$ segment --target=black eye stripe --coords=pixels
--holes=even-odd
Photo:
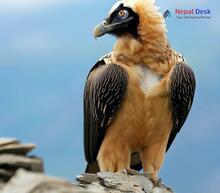
[[[119,11],[123,9],[128,11],[129,15],[132,10],[130,9],[132,8],[126,7],[125,8],[123,4],[121,4],[117,7],[119,8],[117,8],[113,11],[109,17],[110,20],[109,20],[111,23],[115,16],[116,17],[118,15]]]
[[[108,25],[111,26],[112,26],[112,30],[108,33],[118,36],[120,36],[126,33],[129,33],[136,38],[138,37],[137,28],[139,22],[139,18],[137,13],[133,11],[130,7],[124,6],[123,3],[121,3],[116,7],[118,8],[112,8],[112,10],[110,10],[110,12],[108,16],[105,20]],[[125,17],[119,15],[119,12],[122,10],[126,10],[127,14],[126,12]],[[117,24],[117,27],[113,28],[113,26],[116,26]]]
[[[122,3],[111,13],[110,18],[114,17],[118,12],[119,11],[124,8],[123,4]]]
[[[124,8],[124,6],[122,2],[118,7],[118,9],[117,7],[113,13],[116,12],[116,13],[123,8]]]

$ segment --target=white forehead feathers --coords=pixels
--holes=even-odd
[[[112,7],[109,12],[109,16],[110,15],[122,4],[122,1],[117,1]]]
[[[124,7],[128,7],[132,9],[135,13],[136,6],[135,5],[137,4],[145,6],[151,6],[155,4],[155,0],[118,0],[112,7],[109,12],[109,15],[111,15],[122,3]]]
[[[108,15],[110,16],[122,3],[124,7],[128,7],[132,8],[134,5],[135,1],[133,0],[128,0],[130,1],[126,0],[120,0],[118,1],[114,4],[110,10]]]

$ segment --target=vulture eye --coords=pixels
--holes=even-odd
[[[118,13],[118,18],[121,19],[125,19],[129,16],[129,12],[126,10],[120,10]]]

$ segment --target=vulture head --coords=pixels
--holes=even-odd
[[[164,19],[162,13],[160,13],[159,8],[155,4],[155,0],[121,0],[116,2],[110,10],[108,15],[106,19],[105,19],[99,24],[95,27],[94,32],[94,37],[99,37],[105,34],[111,34],[117,37],[122,37],[128,35],[132,37],[141,41],[146,41],[150,39],[155,39],[163,37],[165,38],[166,31],[166,27]]]

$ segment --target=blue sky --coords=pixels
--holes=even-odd
[[[93,64],[104,54],[110,51],[115,40],[112,36],[106,36],[96,40],[92,36],[93,27],[103,19],[112,5],[116,1],[71,0],[0,0],[0,86],[1,90],[0,101],[0,136],[15,137],[25,142],[33,142],[39,145],[33,153],[44,158],[46,174],[60,176],[72,181],[76,175],[84,171],[85,165],[83,150],[82,103],[82,96],[86,75]],[[164,1],[158,0],[157,3],[163,12],[169,9],[173,17],[167,18],[168,34],[171,45],[183,54],[195,72],[197,80],[197,89],[193,108],[187,121],[167,155],[163,166],[161,170],[160,175],[164,182],[174,188],[177,193],[215,193],[220,192],[220,164],[219,138],[220,112],[220,92],[219,88],[220,78],[219,56],[220,52],[220,9],[216,0],[211,1],[203,0]],[[187,9],[196,8],[210,8],[212,12],[212,19],[177,19],[174,13],[175,8]]]

